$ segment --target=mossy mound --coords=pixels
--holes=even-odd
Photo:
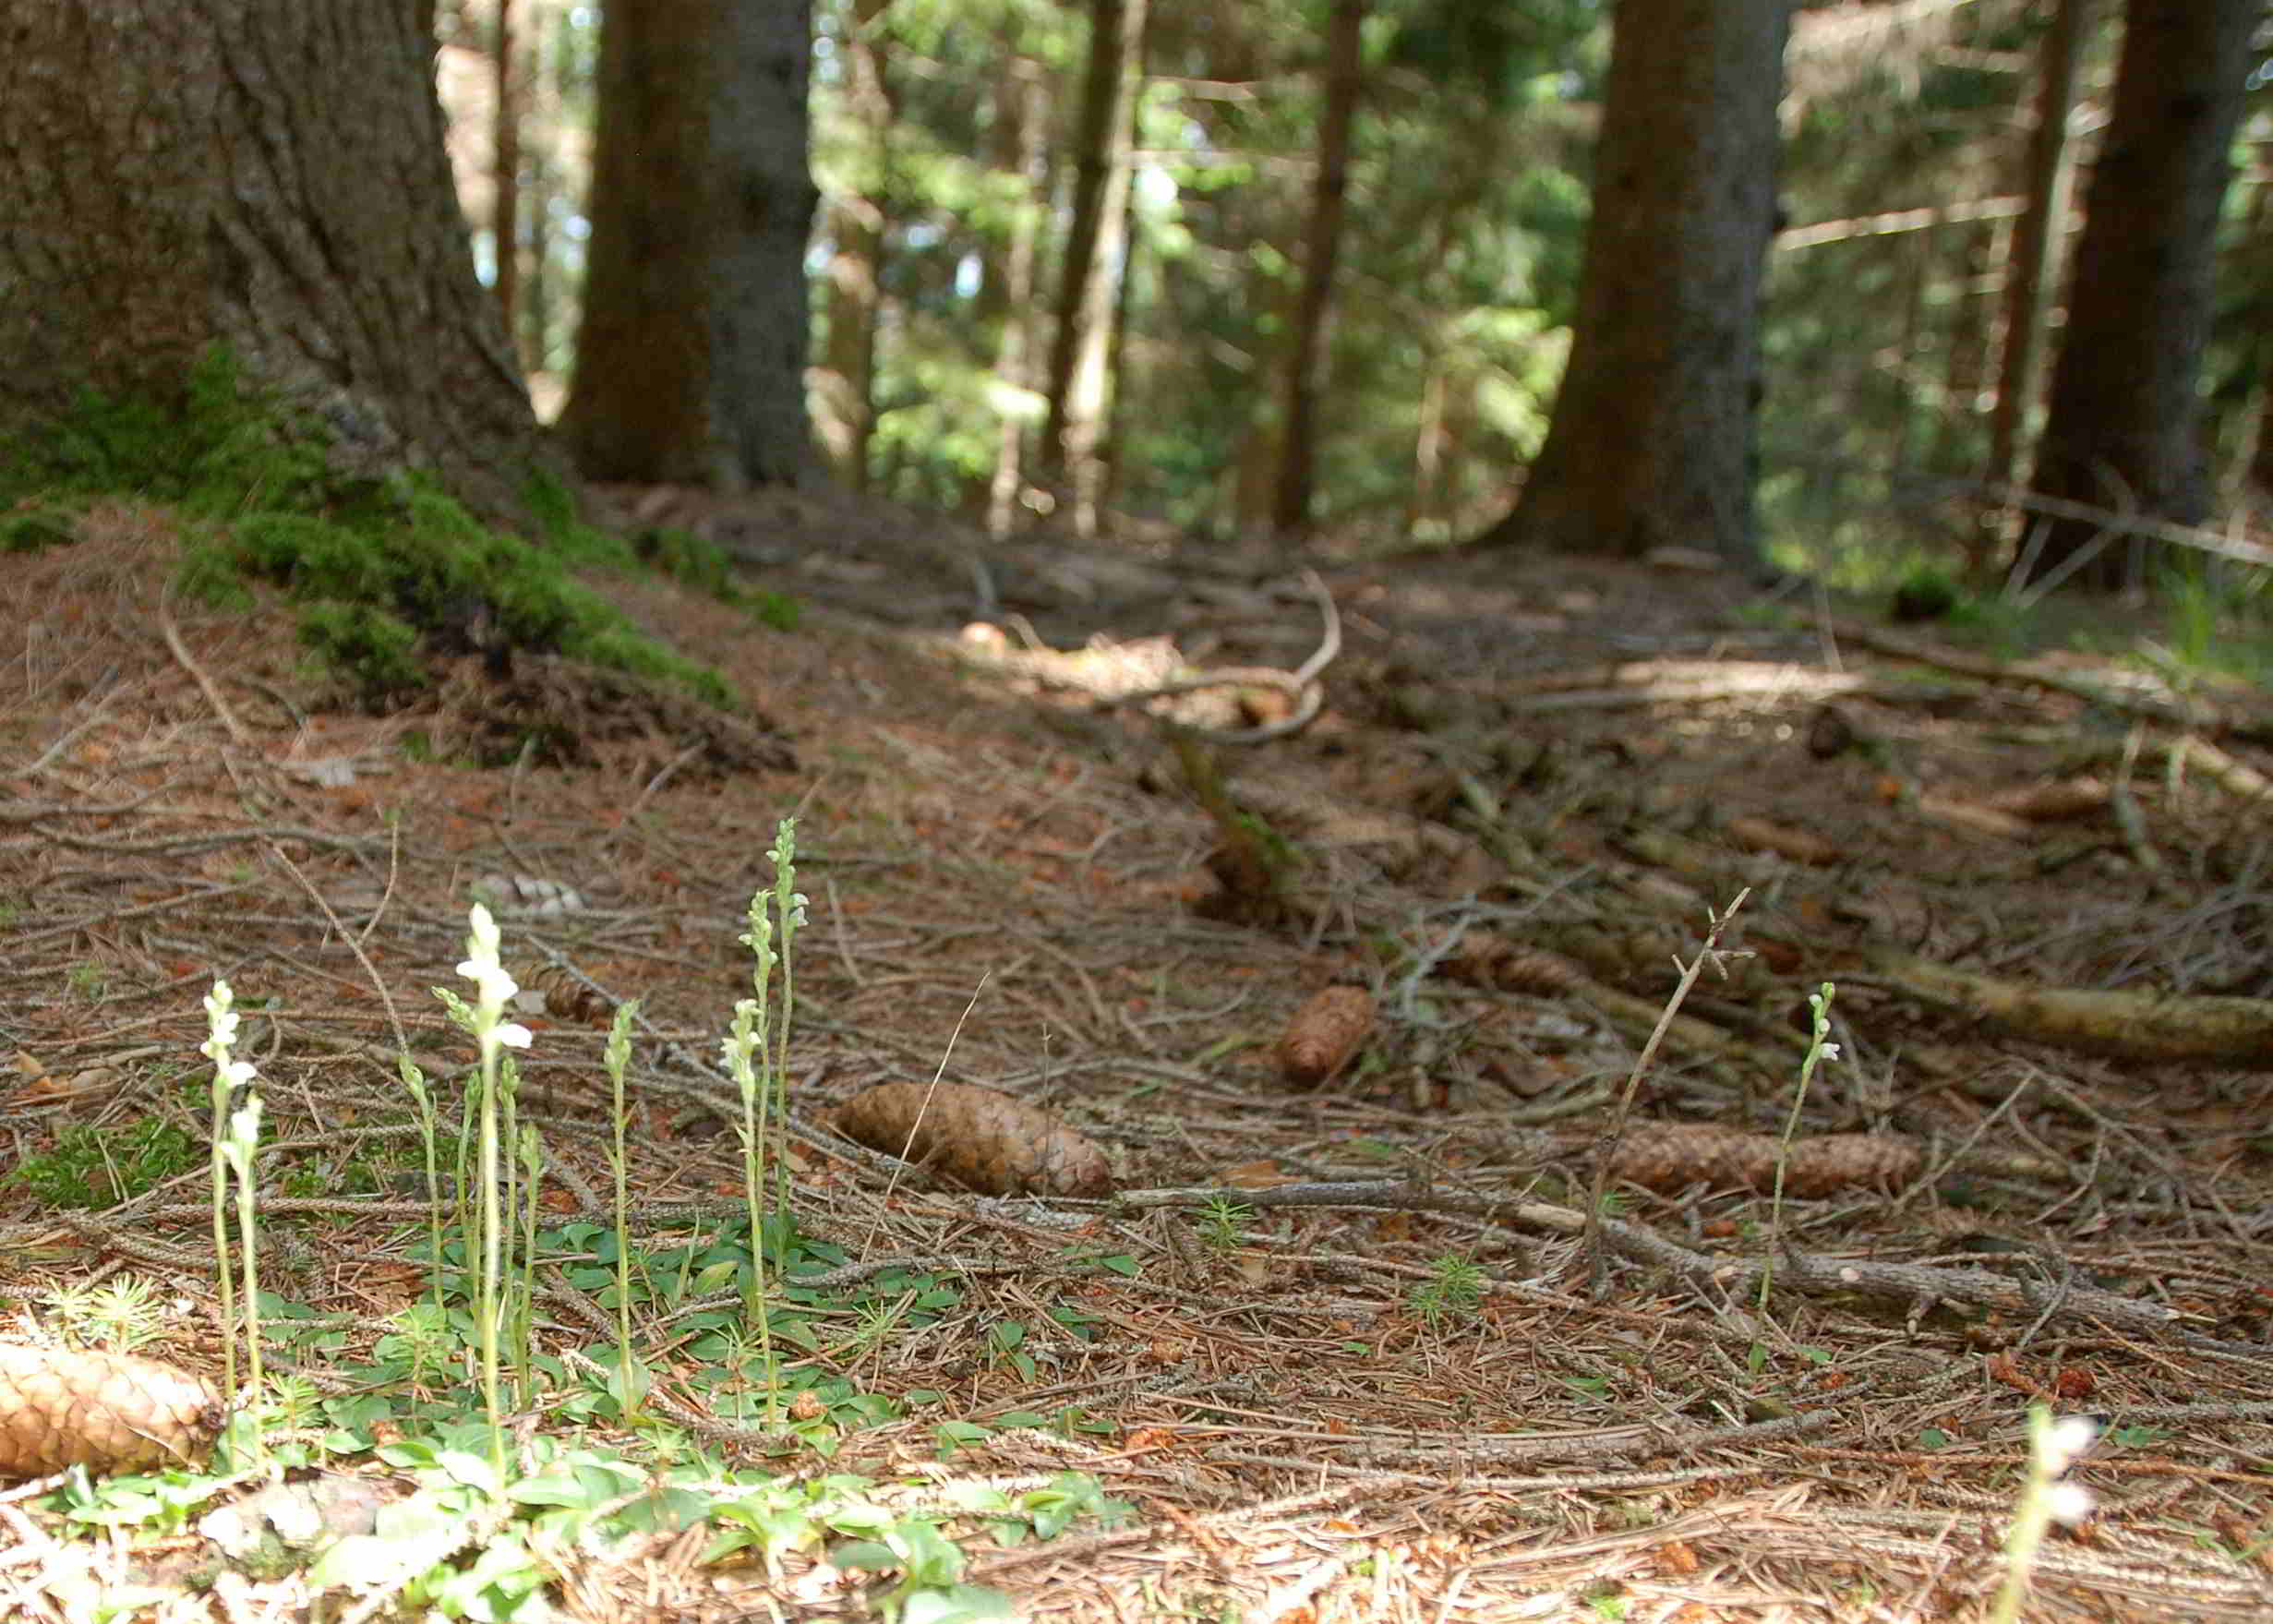
[[[295,607],[300,641],[344,693],[366,705],[392,708],[463,677],[462,657],[481,655],[483,673],[501,690],[527,657],[580,662],[725,710],[736,700],[719,675],[646,635],[571,572],[577,567],[653,571],[744,607],[777,629],[794,623],[794,603],[740,589],[719,547],[682,532],[648,532],[631,544],[580,522],[572,496],[551,477],[533,473],[523,489],[536,540],[489,527],[415,470],[375,479],[347,479],[331,470],[320,430],[290,418],[217,349],[199,361],[173,400],[83,399],[68,422],[44,427],[37,438],[0,449],[0,549],[34,550],[70,540],[74,506],[120,493],[166,503],[188,518],[182,566],[185,587],[210,600],[242,596],[249,581],[278,587]],[[507,716],[502,729],[524,737],[533,729]],[[574,752],[546,749],[545,759],[571,759]]]

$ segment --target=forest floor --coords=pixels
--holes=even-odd
[[[788,1095],[797,1224],[874,1292],[816,1297],[792,1451],[753,1446],[655,1295],[634,1315],[690,1440],[731,1465],[862,1475],[923,1507],[1087,1474],[1121,1512],[1008,1546],[963,1515],[964,1578],[1040,1620],[1894,1619],[1977,1616],[2003,1583],[2033,1404],[2099,1419],[2099,1441],[2070,1474],[2097,1509],[2038,1551],[2026,1618],[2268,1618],[2273,1596],[2273,703],[2205,679],[2183,692],[2113,655],[1993,658],[1706,569],[1467,554],[1320,565],[1339,632],[1296,567],[1239,547],[982,542],[938,517],[841,499],[618,492],[627,513],[709,534],[806,612],[795,631],[658,583],[605,583],[633,617],[725,672],[779,749],[769,766],[727,766],[662,720],[596,716],[579,767],[464,765],[485,692],[478,660],[404,714],[320,709],[280,607],[217,613],[168,592],[174,521],[128,506],[95,513],[76,547],[0,559],[9,596],[0,872],[14,1160],[52,1152],[69,1125],[163,1118],[201,1137],[203,994],[225,974],[268,1101],[267,1285],[315,1329],[278,1350],[327,1392],[422,1290],[423,1205],[369,1183],[406,1156],[398,1048],[443,1080],[468,1054],[428,988],[456,983],[471,898],[487,896],[533,993],[522,1104],[547,1138],[547,1211],[591,1218],[608,1187],[603,1036],[615,1000],[635,997],[631,1185],[651,1263],[743,1187],[717,1043],[752,979],[743,920],[782,816],[798,817]],[[202,1167],[120,1209],[58,1212],[5,1185],[6,1286],[28,1331],[54,1287],[139,1273],[176,1305],[154,1353],[219,1374]],[[857,1618],[864,1579],[816,1546],[736,1567],[663,1526],[644,1544],[566,1553],[552,1604],[578,1619]],[[1031,1147],[940,1144],[914,1169],[832,1137],[833,1112],[863,1089],[938,1078],[1004,1091],[1102,1150],[1112,1195],[984,1195],[947,1170],[1032,1165]],[[1232,732],[1284,713],[1283,681],[1115,704],[1189,669],[1298,668],[1326,644],[1322,714],[1281,738],[1175,752],[1160,717]],[[0,1577],[11,1618],[71,1618],[54,1518],[11,1499]],[[176,1591],[157,1618],[308,1617],[290,1572]],[[608,1323],[543,1271],[538,1345],[605,1350]],[[1798,1098],[1815,992],[1829,982],[1828,1050]],[[116,1583],[153,1542],[100,1546],[81,1576]],[[1266,884],[1219,850],[1265,824]],[[1653,1040],[1717,914],[1717,950]],[[573,1405],[528,1426],[573,1433]]]

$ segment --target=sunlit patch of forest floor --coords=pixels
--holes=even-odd
[[[636,620],[725,673],[787,752],[725,764],[667,717],[608,729],[582,767],[476,764],[481,662],[395,715],[321,708],[279,611],[211,611],[168,593],[168,516],[119,507],[71,547],[0,559],[10,597],[0,866],[16,1157],[50,1152],[68,1127],[162,1119],[201,1137],[203,995],[217,974],[235,987],[269,1106],[270,1289],[350,1329],[278,1351],[319,1388],[422,1292],[397,1048],[449,1080],[469,1053],[427,989],[454,983],[472,898],[487,897],[532,990],[522,1108],[547,1136],[546,1211],[606,1222],[604,1030],[616,1000],[637,997],[631,1181],[655,1253],[743,1187],[717,1042],[752,979],[743,920],[781,816],[799,818],[788,1156],[799,1229],[902,1292],[825,1302],[795,1363],[825,1375],[828,1411],[786,1455],[755,1457],[685,1401],[684,1437],[738,1465],[1010,1488],[1088,1474],[1125,1512],[1007,1546],[964,1520],[965,1575],[1039,1619],[1895,1619],[1973,1615],[2002,1584],[2032,1405],[2100,1418],[2099,1442],[2071,1473],[2097,1510],[2037,1552],[2028,1618],[2273,1617],[2273,704],[2208,680],[2183,692],[2107,659],[2001,660],[1726,573],[1542,557],[1454,555],[1322,567],[1337,632],[1296,566],[1242,546],[986,543],[941,518],[841,498],[613,493],[626,521],[706,533],[806,612],[791,631],[664,584],[602,583]],[[832,1137],[832,1110],[870,1085],[939,1077],[1010,1092],[1104,1150],[1112,1198],[980,1195]],[[6,1281],[26,1329],[54,1285],[137,1272],[181,1305],[156,1352],[210,1373],[218,1341],[200,1170],[118,1206],[60,1209],[8,1185]],[[860,1579],[812,1546],[764,1567],[716,1565],[671,1535],[566,1558],[553,1604],[577,1618],[860,1617]],[[1248,746],[1212,739],[1283,721],[1296,697],[1268,680],[1133,700],[1195,671],[1299,669],[1327,644],[1322,711],[1307,728]],[[1335,1035],[1322,1085],[1290,1083],[1290,1022],[1325,987],[1363,988],[1372,1024]],[[607,1344],[547,1273],[537,1286],[540,1350]],[[702,1390],[661,1306],[633,1311],[667,1391]],[[240,1582],[243,1617],[295,1598],[291,1574]],[[1658,1029],[1717,915],[1718,948]],[[12,1583],[36,1534],[11,1511]]]

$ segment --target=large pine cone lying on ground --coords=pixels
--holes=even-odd
[[[222,1408],[211,1387],[201,1378],[166,1362],[136,1356],[0,1343],[0,1475],[31,1477],[82,1464],[94,1473],[120,1472],[200,1459],[222,1423]]]
[[[837,1109],[834,1125],[848,1137],[934,1171],[964,1187],[989,1195],[1035,1194],[1084,1197],[1108,1196],[1113,1187],[1109,1164],[1097,1146],[1048,1112],[992,1089],[956,1084],[889,1083],[868,1088]]]

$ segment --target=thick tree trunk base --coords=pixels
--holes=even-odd
[[[0,194],[10,199],[0,245],[0,437],[30,432],[78,409],[88,391],[115,399],[170,399],[213,344],[225,346],[245,375],[321,436],[340,472],[358,476],[421,465],[480,511],[513,512],[532,473],[563,467],[538,432],[494,302],[478,284],[446,162],[427,35],[419,33],[415,7],[355,0],[81,1],[15,7],[0,65]]]

